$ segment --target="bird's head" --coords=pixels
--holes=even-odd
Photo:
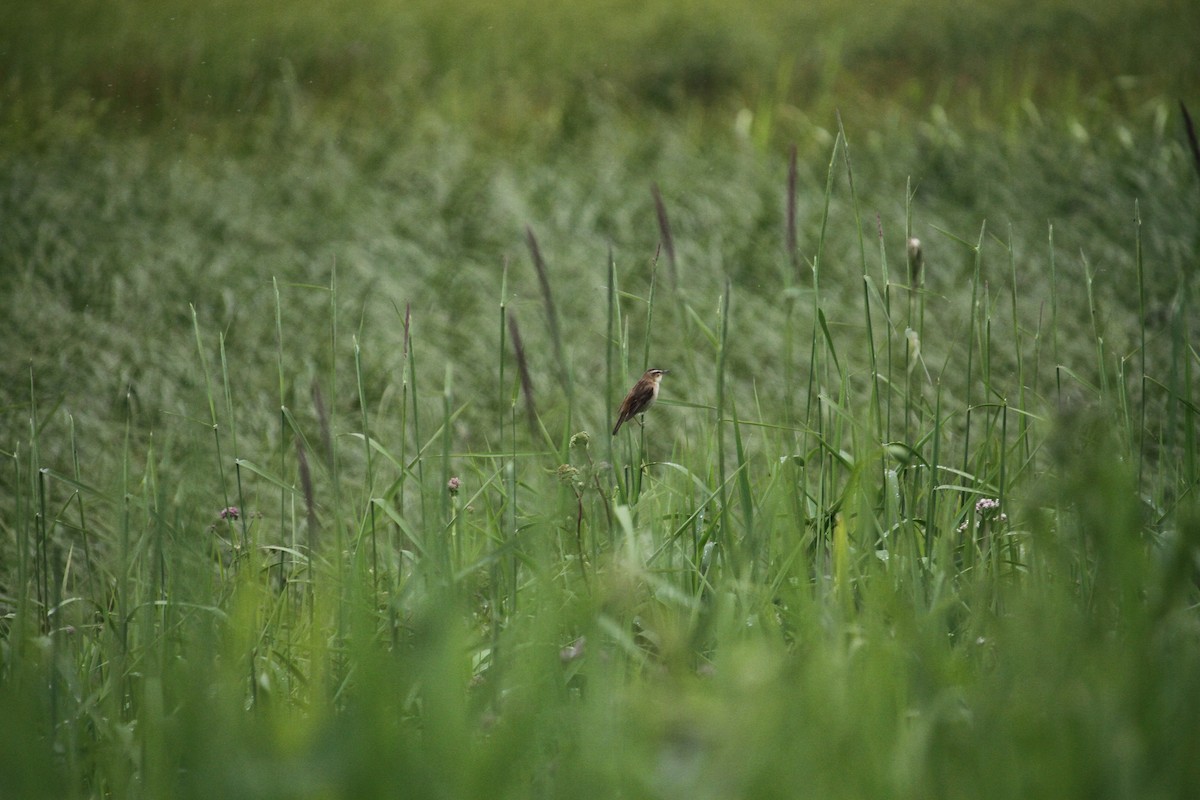
[[[647,380],[652,381],[656,384],[660,382],[663,376],[669,372],[669,370],[659,369],[649,369],[644,374],[642,380]]]

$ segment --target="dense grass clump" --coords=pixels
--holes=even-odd
[[[1179,102],[1197,20],[1192,4],[1053,4],[1015,16],[1007,4],[969,15],[948,4],[848,15],[840,4],[593,3],[499,8],[466,0],[453,4],[294,4],[287,15],[225,3],[23,4],[1,11],[0,276],[0,454],[0,795],[19,797],[1180,797],[1200,790],[1200,561],[1194,320],[1200,191]],[[669,367],[658,406],[610,437],[615,406],[646,366]]]

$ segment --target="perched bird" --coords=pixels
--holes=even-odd
[[[669,370],[655,369],[649,369],[632,388],[623,401],[620,407],[617,420],[612,432],[615,437],[623,423],[637,415],[642,414],[650,408],[657,398],[662,378]]]

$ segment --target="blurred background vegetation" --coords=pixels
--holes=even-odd
[[[47,397],[66,384],[88,385],[90,397],[120,398],[131,384],[163,402],[189,386],[185,359],[157,335],[122,336],[133,320],[146,333],[186,324],[189,304],[265,358],[273,321],[245,310],[270,305],[269,280],[324,285],[334,264],[341,264],[347,319],[362,314],[369,296],[414,304],[428,338],[478,364],[495,358],[490,341],[462,323],[498,301],[501,265],[525,261],[524,226],[540,235],[552,266],[575,285],[585,264],[601,278],[609,244],[624,268],[649,262],[659,239],[649,185],[659,183],[697,287],[716,293],[726,273],[746,299],[746,314],[777,321],[787,152],[798,148],[800,257],[812,262],[828,162],[841,116],[860,172],[858,200],[869,228],[876,213],[894,265],[903,259],[907,184],[914,190],[914,233],[932,246],[929,278],[952,299],[971,271],[973,255],[939,230],[974,243],[981,225],[1022,263],[1022,284],[1032,296],[1049,297],[1047,225],[1055,224],[1065,282],[1084,288],[1083,250],[1099,277],[1095,290],[1111,315],[1109,339],[1117,353],[1131,340],[1137,310],[1127,273],[1112,270],[1130,254],[1135,199],[1147,219],[1172,218],[1146,239],[1151,319],[1167,324],[1180,265],[1196,247],[1193,177],[1177,103],[1195,97],[1200,10],[1191,2],[914,3],[652,2],[333,2],[51,2],[0,8],[0,113],[7,298],[6,338],[29,348]],[[841,265],[859,260],[849,197],[836,193],[830,246]],[[596,323],[595,293],[561,291],[558,297],[583,324],[570,338],[581,343]],[[9,408],[28,400],[28,360],[20,355],[2,366]],[[116,326],[103,355],[60,369],[84,328],[102,342],[107,321]],[[538,296],[530,269],[513,269],[514,308]],[[1038,331],[1045,311],[1030,302],[1022,327]],[[1074,325],[1091,326],[1082,291],[1072,309]],[[828,287],[856,303],[855,280],[835,280]],[[680,351],[666,338],[654,343],[668,361]],[[739,369],[768,369],[748,352]],[[961,335],[952,320],[936,334],[947,339]],[[46,308],[36,323],[16,310]],[[1008,252],[988,259],[1002,270]],[[589,413],[607,415],[603,399]],[[379,345],[396,348],[397,332]]]
[[[1195,346],[1200,189],[1179,106],[1200,109],[1200,4],[1188,0],[1004,2],[620,0],[233,2],[49,0],[0,4],[0,720],[0,796],[432,797],[1174,797],[1196,790],[1198,681]],[[646,357],[673,370],[647,427],[647,491],[622,516],[572,475],[611,477],[610,413]],[[519,320],[543,433],[527,432],[508,320]],[[970,534],[976,498],[1004,495],[1011,530],[982,543]],[[754,582],[704,547],[718,538],[762,569]],[[452,581],[426,551],[461,532]],[[908,236],[920,237],[926,262],[918,288],[908,285]],[[530,261],[529,230],[545,258],[552,301]],[[620,325],[610,334],[609,274],[619,287]],[[444,489],[450,472],[463,477],[463,515]],[[788,241],[789,171],[794,183],[795,243]],[[234,501],[243,508],[237,526],[216,514]],[[887,425],[870,414],[883,391]]]
[[[524,0],[502,5],[468,0],[396,3],[377,0],[245,4],[234,2],[50,2],[5,4],[0,69],[8,105],[36,104],[33,111],[72,102],[96,104],[109,118],[182,124],[199,116],[253,114],[295,92],[339,114],[357,108],[377,121],[427,108],[475,122],[490,136],[551,119],[571,130],[587,124],[587,110],[595,104],[614,105],[625,111],[751,108],[779,111],[780,142],[787,142],[806,116],[826,125],[831,104],[850,114],[922,116],[932,103],[944,105],[955,118],[1006,124],[1026,105],[1066,114],[1137,112],[1159,97],[1180,98],[1195,90],[1194,38],[1200,12],[1187,0],[1029,3],[1013,0],[988,3],[900,2],[877,6],[842,1],[721,3],[702,0],[645,3],[605,0],[574,4]]]

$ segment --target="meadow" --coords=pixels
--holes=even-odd
[[[481,3],[477,0],[263,4],[120,1],[7,4],[0,12],[0,640],[0,798],[215,797],[1176,798],[1200,793],[1200,530],[1195,313],[1200,245],[1200,155],[1184,109],[1200,114],[1194,43],[1200,40],[1200,7],[1188,2],[906,3],[719,3],[697,0]],[[645,367],[669,368],[657,406],[611,437],[616,406]]]

